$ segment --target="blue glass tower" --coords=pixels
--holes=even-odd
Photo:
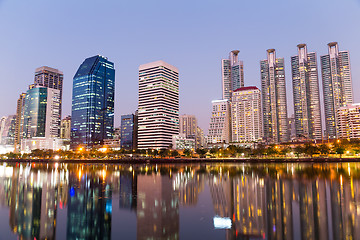
[[[72,117],[71,128],[71,148],[75,148],[80,145],[82,146],[89,147],[103,143],[103,139],[107,139],[112,137],[114,125],[114,108],[115,74],[114,64],[104,57],[98,55],[86,59],[80,66],[73,79]]]
[[[130,114],[128,115],[122,115],[121,118],[121,148],[128,149],[136,149],[137,147],[137,134],[138,122],[138,118],[137,114]]]

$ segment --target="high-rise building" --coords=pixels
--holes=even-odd
[[[258,141],[262,140],[262,128],[261,99],[261,91],[256,87],[250,86],[248,87],[243,87],[233,91],[231,106],[232,138],[232,142],[251,142]]]
[[[44,67],[37,68],[35,71],[34,85],[37,86],[41,86],[55,89],[60,90],[60,111],[59,113],[61,118],[61,113],[62,107],[61,109],[62,102],[62,98],[63,78],[63,72],[62,72],[57,69],[51,68],[52,67],[42,66]]]
[[[226,100],[216,100],[212,101],[212,114],[211,116],[209,129],[208,140],[207,140],[209,144],[224,143],[229,143],[231,139],[231,135],[230,114],[230,101],[225,99]]]
[[[65,118],[61,120],[60,133],[60,138],[63,139],[70,139],[71,135],[71,116],[69,116],[65,117]]]
[[[26,93],[21,93],[17,101],[16,118],[15,128],[14,145],[15,152],[17,152],[20,150],[20,146],[23,129],[23,124],[22,126],[23,120],[23,109],[25,102]]]
[[[325,117],[326,127],[328,138],[336,138],[340,137],[339,126],[339,118],[338,113],[340,108],[353,103],[352,83],[350,62],[349,51],[339,51],[337,42],[332,42],[328,44],[328,55],[320,56],[323,86],[324,97]]]
[[[0,120],[0,145],[14,145],[15,128],[16,120],[16,115],[8,115],[10,116],[2,117]]]
[[[163,61],[157,61],[139,66],[139,93],[138,112],[139,116],[138,121],[138,148],[141,149],[156,148],[154,149],[169,148],[172,144],[172,136],[179,134],[179,76],[177,68]]]
[[[284,58],[276,58],[276,54],[275,49],[269,49],[267,52],[267,59],[260,62],[261,70],[262,98],[263,117],[264,133],[264,137],[267,142],[276,143],[288,141],[288,136],[287,107],[286,92],[285,73]]]
[[[21,139],[21,150],[27,152],[33,149],[53,149],[55,148],[53,143],[55,138],[59,138],[60,134],[60,90],[53,89],[45,87],[36,86],[28,90],[26,94],[25,101],[22,113],[23,117],[21,125],[23,129]]]
[[[138,116],[135,114],[130,114],[128,115],[122,115],[121,118],[121,136],[120,147],[126,149],[137,149],[137,145],[138,125]]]
[[[238,57],[239,51],[240,50],[234,50],[230,52],[230,54],[229,59],[222,59],[222,84],[223,96],[222,94],[223,99],[231,99],[233,90],[235,90],[239,88],[244,87],[244,78],[243,61],[239,61]]]
[[[112,138],[114,127],[114,103],[115,81],[115,73],[114,64],[105,57],[98,55],[86,59],[80,66],[73,79],[73,86],[71,132],[71,148],[75,148],[80,145],[88,147],[103,144],[103,140],[106,139]]]
[[[295,119],[296,137],[300,138],[315,139],[322,139],[322,129],[321,114],[320,101],[318,77],[317,60],[317,56],[315,52],[308,53],[306,44],[298,44],[298,55],[291,57],[292,78],[293,88],[294,105]]]
[[[339,108],[338,112],[339,118],[339,138],[349,139],[353,139],[360,138],[360,103],[356,103],[358,104],[348,104],[347,106]]]
[[[197,120],[195,116],[193,115],[189,115],[183,114],[185,115],[181,115],[179,120],[180,124],[179,123],[180,129],[179,133],[182,134],[184,134],[186,138],[194,138],[195,140],[197,128]]]
[[[24,121],[23,138],[46,137],[52,138],[59,137],[60,131],[60,118],[59,114],[60,98],[60,91],[55,89],[51,89],[46,87],[35,87],[28,90],[25,98],[25,102],[23,114],[24,116]]]

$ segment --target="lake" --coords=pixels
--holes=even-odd
[[[317,164],[313,163],[259,164],[234,163],[168,164],[75,164],[53,163],[46,164],[24,163],[5,163],[0,166],[0,239],[168,239],[334,239],[360,239],[360,163],[331,163]]]

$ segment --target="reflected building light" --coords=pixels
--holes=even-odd
[[[213,219],[214,228],[217,229],[231,229],[232,225],[232,222],[230,218],[226,218],[215,216]]]

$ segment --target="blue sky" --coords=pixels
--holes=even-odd
[[[259,60],[266,58],[266,49],[275,48],[279,57],[285,57],[288,106],[289,115],[293,112],[290,56],[295,55],[297,43],[307,43],[309,51],[316,51],[319,56],[327,53],[327,42],[338,41],[341,50],[350,50],[355,102],[360,102],[360,94],[356,91],[360,85],[360,0],[305,0],[301,1],[287,0],[253,0],[249,1],[237,0],[184,0],[180,1],[160,0],[145,1],[127,0],[93,0],[59,1],[37,0],[28,1],[12,0],[0,0],[0,80],[3,86],[0,90],[0,116],[15,113],[18,95],[27,90],[27,86],[32,83],[35,68],[45,65],[64,71],[63,116],[71,113],[72,79],[77,69],[85,58],[98,54],[106,56],[115,63],[116,73],[116,98],[115,123],[117,127],[120,123],[120,115],[134,112],[137,107],[138,89],[138,65],[161,59],[177,67],[180,72],[180,113],[195,114],[201,127],[207,131],[211,108],[211,100],[221,98],[221,58],[226,58],[231,50],[240,49],[240,59],[244,61],[245,85],[254,85],[260,87]]]

